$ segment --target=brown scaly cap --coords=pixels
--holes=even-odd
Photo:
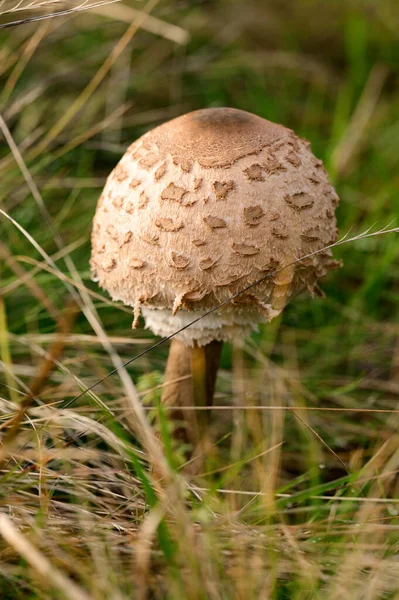
[[[308,142],[297,137],[291,130],[246,112],[229,108],[218,108],[196,111],[170,121],[151,131],[132,144],[109,177],[97,206],[92,235],[92,268],[101,285],[113,298],[136,308],[141,305],[160,310],[161,324],[154,325],[154,310],[145,310],[145,315],[152,328],[163,335],[179,326],[176,317],[186,311],[206,311],[261,277],[335,241],[337,228],[334,213],[338,198],[320,161],[313,155]],[[325,251],[282,271],[259,284],[220,312],[229,314],[223,331],[192,334],[201,342],[230,337],[234,329],[235,314],[247,324],[271,318],[280,312],[290,298],[306,287],[312,292],[317,290],[316,281],[338,263],[331,259],[331,251]],[[162,322],[170,322],[170,313],[180,310],[170,326],[162,327]]]

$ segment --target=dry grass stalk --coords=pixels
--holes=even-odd
[[[55,567],[15,526],[10,518],[4,514],[0,514],[0,533],[3,537],[27,562],[46,582],[53,586],[68,600],[92,600],[91,596],[74,582]]]

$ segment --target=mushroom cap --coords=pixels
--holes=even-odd
[[[336,240],[336,222],[334,212],[339,198],[329,182],[323,163],[312,154],[309,142],[298,137],[291,130],[244,111],[228,108],[212,108],[192,112],[172,120],[148,132],[131,145],[110,175],[99,200],[93,224],[91,264],[94,276],[113,298],[137,309],[142,305],[147,324],[157,334],[168,335],[263,277],[269,277],[180,335],[185,342],[203,344],[215,339],[227,339],[240,329],[246,332],[258,322],[268,320],[280,313],[287,301],[305,288],[317,291],[316,281],[337,265],[328,249],[293,265],[294,260],[328,246]]]

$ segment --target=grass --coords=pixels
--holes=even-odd
[[[397,192],[399,47],[395,22],[399,14],[395,1],[323,3],[319,0],[156,2],[150,4],[130,1],[0,31],[0,203],[5,214],[0,221],[0,408],[3,445],[0,449],[0,598],[11,599],[241,599],[399,600],[399,486],[398,401],[399,391],[399,243],[397,234],[363,238],[337,248],[334,253],[345,265],[321,282],[327,299],[298,297],[279,318],[246,340],[225,346],[212,419],[212,439],[203,473],[195,477],[182,474],[183,452],[171,440],[167,411],[159,403],[168,346],[158,346],[72,403],[83,390],[155,342],[148,330],[131,331],[132,312],[111,302],[89,279],[89,240],[93,211],[106,177],[131,141],[165,120],[199,107],[231,105],[282,123],[311,140],[314,153],[324,160],[342,200],[338,212],[340,233],[354,235],[371,227],[398,226],[399,200]],[[25,10],[24,17],[76,7],[78,3],[58,3]],[[9,3],[0,6],[0,24],[18,18]],[[159,430],[164,444],[160,452],[154,436]],[[152,11],[146,22],[141,10]]]

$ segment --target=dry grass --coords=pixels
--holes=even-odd
[[[321,7],[319,0],[296,3],[286,0],[261,6],[257,2],[179,3],[154,2],[104,5],[71,19],[60,18],[5,31],[0,49],[0,126],[3,144],[0,149],[1,240],[0,245],[0,428],[1,434],[0,596],[9,599],[89,598],[97,600],[137,598],[252,599],[399,600],[399,484],[398,415],[399,377],[398,248],[395,150],[397,152],[397,93],[392,84],[399,71],[390,2],[360,7],[354,2]],[[325,282],[326,301],[298,298],[280,319],[250,339],[225,347],[204,470],[196,476],[186,474],[183,451],[171,440],[167,409],[159,405],[167,347],[155,344],[148,331],[130,332],[131,312],[112,303],[89,280],[88,264],[90,221],[102,182],[130,140],[160,122],[197,106],[231,104],[287,124],[311,139],[316,153],[327,162],[341,196],[340,230],[349,234],[333,252],[346,263]],[[1,4],[0,18],[13,19],[22,7],[40,16],[63,3]],[[69,306],[77,306],[76,322],[66,314]]]

